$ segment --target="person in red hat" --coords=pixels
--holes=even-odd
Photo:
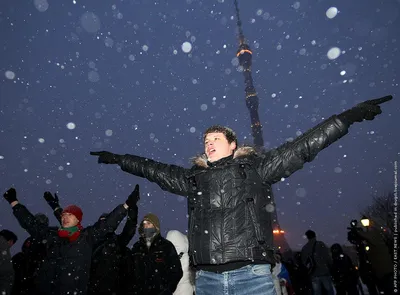
[[[13,213],[22,227],[32,236],[46,244],[46,257],[40,269],[38,277],[35,286],[36,290],[32,290],[32,294],[51,295],[86,295],[90,271],[93,246],[100,241],[110,232],[114,231],[127,214],[129,207],[135,205],[137,201],[136,194],[132,193],[123,205],[119,205],[103,220],[97,222],[92,226],[83,228],[81,224],[83,213],[81,209],[75,205],[68,206],[62,212],[62,223],[60,228],[49,227],[39,223],[26,207],[18,202],[15,188],[10,188],[4,195],[4,199],[9,202],[13,209]]]
[[[81,224],[82,219],[83,217],[83,213],[81,209],[77,206],[75,205],[70,205],[65,208],[62,212],[61,222],[62,226],[58,231],[58,234],[60,237],[67,238],[71,241],[75,241],[79,236],[80,232],[83,228]]]
[[[137,204],[129,207],[127,219],[121,233],[109,232],[104,239],[94,245],[92,254],[90,276],[87,295],[98,295],[123,294],[128,286],[131,278],[127,276],[127,271],[129,266],[127,258],[129,257],[130,250],[127,246],[135,234],[137,226],[138,207]],[[69,223],[76,224],[76,217],[80,222],[81,211],[73,206],[69,206],[63,209],[57,194],[46,191],[43,196],[46,201],[53,211],[54,216],[65,229]],[[137,203],[140,199],[139,185],[136,185],[132,193],[135,197]],[[105,220],[109,213],[102,213],[98,221]]]

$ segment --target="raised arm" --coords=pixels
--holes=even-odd
[[[164,190],[179,195],[186,196],[190,193],[191,187],[187,175],[189,170],[179,166],[161,163],[147,158],[131,155],[119,155],[104,151],[99,152],[91,152],[90,155],[99,156],[98,161],[99,163],[108,164],[118,164],[122,170],[137,176],[145,178],[152,182],[154,182],[160,186]]]
[[[125,248],[129,243],[133,237],[136,231],[138,215],[138,209],[137,202],[138,202],[140,198],[139,191],[139,185],[136,185],[134,190],[131,194],[133,201],[135,201],[134,204],[129,206],[127,220],[124,226],[122,233],[118,235],[117,239],[118,243],[121,248]]]
[[[53,213],[55,217],[59,222],[61,225],[61,220],[63,208],[61,207],[60,207],[58,195],[55,192],[54,197],[51,193],[51,192],[46,191],[43,196],[46,201],[53,211]]]
[[[380,108],[379,104],[383,103],[392,99],[391,95],[381,98],[367,101],[357,105],[357,106],[338,115],[333,116],[308,131],[292,142],[284,144],[276,149],[268,152],[263,155],[259,163],[258,170],[264,181],[271,184],[277,182],[282,178],[286,178],[298,170],[300,170],[306,162],[311,162],[317,155],[321,151],[348,133],[348,129],[351,124],[365,120],[373,120],[375,116],[382,112]]]
[[[16,217],[22,228],[24,228],[31,236],[36,237],[43,237],[47,235],[48,231],[48,227],[38,222],[32,213],[24,206],[18,202],[17,197],[16,191],[14,188],[10,188],[7,192],[4,193],[4,199],[9,202],[13,209],[13,213],[15,217]]]
[[[119,205],[109,214],[106,216],[105,220],[101,220],[97,221],[94,225],[86,228],[85,230],[87,230],[92,239],[92,244],[94,245],[103,240],[107,233],[115,231],[120,223],[125,217],[127,212],[128,207],[124,205]]]
[[[128,210],[136,205],[138,195],[134,192],[129,195],[125,203],[116,207],[110,214],[108,214],[105,220],[100,220],[91,227],[87,228],[89,234],[92,238],[93,246],[102,240],[103,240],[107,233],[115,231],[120,223],[125,217]],[[139,189],[138,185],[135,189],[135,191],[137,187],[137,193]]]

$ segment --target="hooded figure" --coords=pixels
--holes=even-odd
[[[358,295],[359,293],[357,288],[359,279],[357,270],[354,265],[351,259],[348,255],[344,253],[342,248],[340,244],[335,243],[331,247],[332,259],[333,263],[331,272],[333,281],[335,285],[337,295]]]
[[[176,230],[170,230],[167,234],[166,239],[172,242],[180,258],[181,263],[182,267],[183,275],[173,295],[189,295],[193,294],[194,290],[194,272],[190,269],[189,257],[188,253],[189,249],[188,239],[187,236]]]
[[[127,220],[121,233],[117,234],[113,231],[108,233],[102,241],[96,244],[93,251],[89,285],[88,290],[88,295],[100,295],[121,294],[125,294],[124,289],[129,278],[126,277],[125,263],[129,250],[127,246],[134,235],[136,230],[138,209],[137,205],[129,208]],[[106,220],[108,213],[103,213],[99,219],[100,222]]]
[[[14,286],[13,284],[12,295],[20,295],[31,294],[33,289],[35,285],[35,281],[39,272],[40,267],[46,256],[46,240],[41,240],[30,236],[24,242],[21,248],[21,252],[19,252],[13,256],[12,260],[15,273]],[[41,224],[45,226],[49,226],[49,220],[47,216],[41,213],[37,213],[35,216],[36,220]]]
[[[134,283],[130,287],[129,294],[152,295],[172,295],[176,288],[183,274],[179,257],[173,244],[169,241],[161,236],[160,231],[160,222],[156,215],[150,213],[144,216],[139,228],[140,237],[138,242],[133,245],[131,253],[132,257],[131,261],[130,276],[134,279]]]

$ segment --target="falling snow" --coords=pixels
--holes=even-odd
[[[330,60],[334,60],[338,58],[340,56],[341,52],[341,50],[337,47],[333,47],[328,51],[327,56]]]
[[[15,79],[16,76],[14,72],[12,71],[7,71],[6,70],[5,75],[6,78],[11,80]]]
[[[186,53],[187,53],[191,52],[192,48],[192,46],[190,42],[184,42],[181,47],[183,52]]]
[[[94,149],[138,155],[189,168],[188,158],[203,151],[202,141],[203,131],[212,124],[226,125],[237,131],[239,145],[253,145],[250,116],[247,109],[244,76],[249,74],[236,55],[238,47],[237,19],[230,1],[222,0],[201,2],[192,0],[163,2],[121,1],[98,6],[95,1],[66,1],[34,0],[24,7],[12,1],[6,15],[1,18],[3,35],[0,122],[0,179],[7,185],[15,185],[35,212],[42,209],[27,192],[39,189],[59,190],[61,195],[88,208],[88,220],[95,220],[102,211],[109,211],[131,193],[130,189],[140,180],[130,175],[118,176],[112,165],[99,165],[88,153]],[[245,39],[253,52],[251,72],[259,102],[258,108],[266,150],[293,141],[324,120],[374,96],[393,94],[399,97],[399,14],[393,1],[370,2],[354,13],[354,3],[344,0],[313,6],[307,2],[294,0],[283,5],[256,0],[239,2]],[[295,247],[302,248],[304,230],[311,227],[328,243],[345,242],[345,229],[350,219],[357,217],[362,204],[370,201],[370,196],[392,188],[393,166],[399,147],[395,119],[400,108],[397,98],[382,107],[382,114],[376,120],[354,124],[340,144],[333,143],[300,171],[289,177],[278,175],[271,204],[265,205],[265,210],[276,215],[289,233],[287,237]],[[166,228],[179,227],[183,232],[187,230],[187,198],[182,196],[171,197],[153,183],[144,182],[142,186],[141,209],[159,214]],[[13,224],[5,214],[0,221],[3,226]],[[198,192],[197,198],[204,198],[203,192]],[[332,234],[323,234],[327,228]]]
[[[71,130],[75,129],[76,127],[75,123],[71,122],[67,123],[66,127]]]
[[[336,7],[331,7],[326,11],[326,15],[329,19],[333,19],[337,15],[338,11]]]

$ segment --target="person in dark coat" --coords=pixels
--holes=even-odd
[[[294,291],[296,295],[312,295],[312,289],[311,282],[307,273],[307,270],[303,264],[301,258],[301,252],[296,252],[294,255],[294,259],[292,269],[288,269],[291,276],[291,280],[293,285]]]
[[[30,236],[24,242],[21,248],[21,251],[14,255],[12,259],[15,275],[14,283],[12,291],[12,295],[25,295],[32,294],[32,291],[35,287],[35,283],[40,267],[46,256],[46,240],[39,240],[34,237]],[[47,216],[41,213],[39,213],[34,216],[38,222],[45,226],[49,226],[49,220]]]
[[[129,294],[146,295],[172,295],[176,289],[179,282],[183,275],[180,259],[173,244],[169,241],[161,236],[160,231],[160,222],[156,215],[150,213],[145,215],[140,225],[139,230],[140,236],[139,241],[134,244],[131,251],[131,271],[130,276],[134,282],[129,290]]]
[[[393,261],[389,252],[389,249],[385,242],[383,234],[380,230],[374,227],[371,227],[365,232],[361,230],[357,232],[358,235],[364,240],[365,240],[369,248],[367,252],[367,256],[370,263],[372,267],[372,272],[376,280],[376,284],[380,292],[386,295],[394,294],[393,288],[394,274],[394,270]]]
[[[358,295],[358,284],[359,278],[357,270],[354,265],[351,259],[348,255],[344,253],[342,247],[336,243],[331,246],[332,262],[332,267],[331,272],[337,295]]]
[[[12,289],[14,278],[14,272],[11,258],[10,249],[16,242],[18,239],[16,235],[12,231],[8,230],[2,230],[0,233],[0,295],[10,295]]]
[[[308,240],[307,244],[303,246],[301,252],[302,264],[307,265],[309,259],[313,259],[314,268],[309,274],[311,280],[313,292],[314,295],[321,295],[324,290],[327,292],[327,295],[334,295],[334,289],[330,271],[332,266],[332,260],[329,252],[329,248],[321,241],[317,241],[315,232],[311,230],[307,230],[305,234]]]
[[[18,202],[15,189],[11,187],[4,195],[5,200],[8,201],[13,209],[13,212],[20,224],[29,234],[38,239],[46,240],[46,256],[45,260],[41,266],[36,286],[37,293],[44,295],[85,295],[87,291],[93,245],[105,237],[107,233],[114,231],[127,214],[127,209],[135,204],[136,200],[131,197],[122,205],[117,206],[104,221],[98,222],[94,225],[89,227],[83,228],[81,224],[83,214],[81,209],[74,205],[67,206],[63,211],[62,216],[62,226],[58,229],[47,227],[39,223],[33,215],[29,212],[27,208]]]
[[[121,270],[123,261],[127,256],[127,246],[134,235],[136,230],[138,210],[137,202],[133,206],[129,207],[127,220],[121,234],[117,234],[114,232],[110,232],[94,246],[92,257],[88,293],[89,295],[114,294],[123,293],[122,286],[125,286],[121,280]],[[52,209],[56,218],[61,222],[61,216],[62,208],[59,203],[59,199],[56,193],[53,195],[49,192],[45,192],[44,198]],[[136,185],[134,190],[130,196],[137,201],[140,199],[139,194],[139,185]],[[109,214],[104,212],[100,217],[98,221],[101,222],[105,220]]]
[[[231,129],[221,126],[213,126],[206,130],[204,137],[204,154],[196,158],[191,169],[157,162],[150,159],[133,155],[120,155],[105,151],[91,152],[91,155],[98,156],[98,162],[106,164],[118,164],[122,170],[156,183],[163,189],[172,193],[188,197],[188,214],[189,218],[188,233],[191,260],[196,269],[196,291],[197,295],[221,293],[230,294],[275,294],[270,267],[274,262],[272,219],[271,212],[274,208],[270,194],[271,185],[301,169],[306,162],[311,162],[319,152],[346,134],[350,125],[365,120],[371,120],[382,111],[378,105],[392,99],[391,95],[378,99],[364,102],[338,115],[334,115],[295,140],[270,151],[256,151],[250,147],[238,148],[237,137]],[[233,274],[237,279],[233,281],[227,279]]]

